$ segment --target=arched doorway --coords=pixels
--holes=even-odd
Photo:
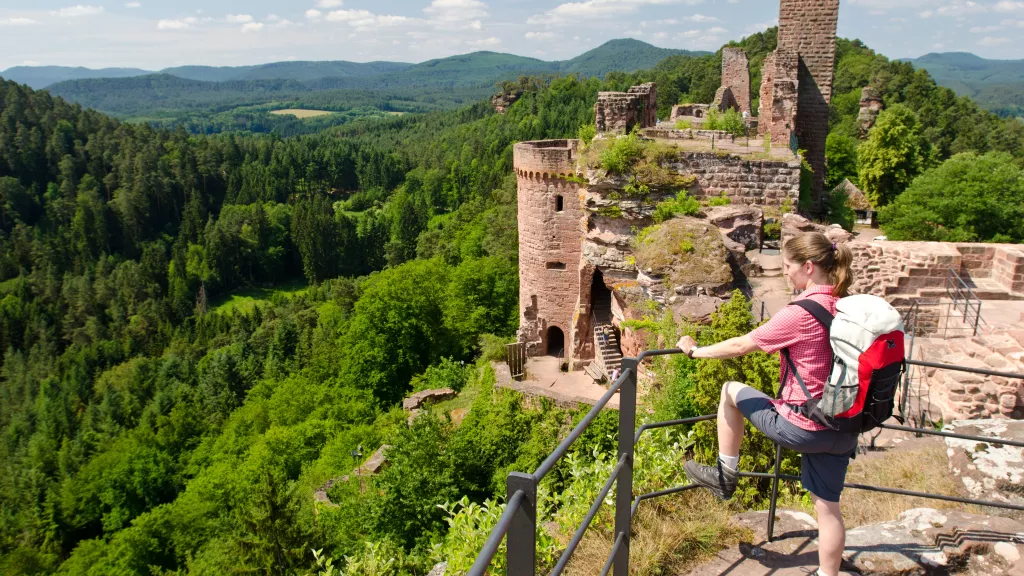
[[[554,357],[564,356],[565,337],[563,332],[560,328],[553,326],[548,328],[547,337],[547,351],[549,356],[556,356]]]

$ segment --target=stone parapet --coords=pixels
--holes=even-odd
[[[693,175],[697,181],[690,191],[693,196],[701,199],[712,196],[720,196],[723,192],[733,203],[754,206],[780,206],[787,202],[794,204],[799,200],[800,166],[799,160],[788,161],[766,160],[746,160],[738,157],[710,152],[681,152],[676,161],[666,164],[666,168],[683,175]]]
[[[545,176],[568,175],[575,174],[580,140],[544,140],[542,141],[520,142],[514,146],[513,161],[515,169],[520,176],[532,178],[541,178]]]

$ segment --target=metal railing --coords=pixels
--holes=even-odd
[[[952,267],[948,267],[945,286],[947,297],[952,300],[951,308],[958,313],[962,310],[963,316],[963,322],[973,328],[973,335],[977,336],[981,320],[981,312],[982,302],[973,291]]]
[[[616,486],[614,513],[613,544],[600,576],[605,576],[614,569],[614,576],[628,576],[632,519],[642,501],[696,489],[699,485],[691,484],[633,496],[633,450],[645,431],[717,419],[712,415],[636,426],[636,383],[639,364],[649,357],[683,354],[679,349],[647,351],[636,358],[623,358],[622,374],[569,434],[532,474],[513,472],[508,476],[506,488],[507,505],[469,571],[468,576],[484,576],[502,541],[507,537],[507,574],[511,576],[534,576],[536,572],[537,514],[537,487],[615,395],[619,394],[618,443],[617,463],[579,526],[567,544],[550,575],[559,576],[564,570],[611,489]],[[844,487],[849,488],[1013,510],[1024,511],[1024,506],[1009,503],[979,500],[892,488],[847,483]],[[767,533],[770,542],[773,538],[779,481],[799,481],[799,477],[780,473],[782,448],[777,446],[773,473],[741,472],[739,476],[772,480]],[[884,429],[999,444],[1024,448],[1024,442],[893,425],[883,424]],[[909,365],[1024,380],[1024,374],[1018,374],[909,360]]]

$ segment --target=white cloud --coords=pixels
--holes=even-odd
[[[997,46],[1008,43],[1011,41],[1009,38],[987,36],[977,43],[980,46]]]
[[[424,12],[429,15],[431,19],[443,22],[460,22],[470,20],[474,20],[488,16],[487,5],[483,2],[479,0],[432,0],[429,6],[424,9]]]
[[[534,15],[528,18],[527,25],[562,25],[573,24],[583,19],[605,18],[618,15],[633,13],[643,6],[652,5],[672,5],[676,4],[693,5],[702,4],[704,0],[583,0],[585,1],[564,3],[542,14]]]
[[[131,1],[133,2],[127,2],[123,5],[127,8],[139,8],[141,7],[141,3],[136,1]]]
[[[103,12],[104,10],[103,6],[81,5],[62,8],[51,12],[51,14],[61,17],[73,17],[97,15]]]
[[[242,33],[248,32],[259,31],[264,27],[264,23],[260,22],[248,22],[243,25],[241,29]]]
[[[253,17],[248,14],[228,14],[225,18],[227,22],[232,23],[249,23],[253,22]]]
[[[353,22],[361,20],[371,19],[375,16],[370,12],[366,10],[336,10],[328,13],[326,19],[333,22]]]
[[[310,9],[305,12],[306,18],[312,20],[318,20],[322,17],[322,12],[318,10],[314,9]]]
[[[318,8],[335,8],[339,7],[343,5],[343,0],[317,0],[314,5]]]
[[[161,30],[176,30],[188,28],[193,24],[197,23],[198,19],[195,17],[186,17],[188,18],[174,20],[170,19],[162,19],[158,21],[157,28]]]
[[[1011,1],[1005,0],[999,2],[994,6],[994,10],[998,12],[1013,12],[1024,11],[1024,2],[1020,1]]]
[[[551,32],[541,32],[531,31],[526,33],[525,33],[524,37],[529,40],[549,40],[554,38],[555,34]]]
[[[270,13],[266,16],[265,20],[270,22],[274,22],[279,20],[281,18],[275,14]]]
[[[485,46],[496,46],[501,44],[501,40],[496,37],[490,37],[488,38],[466,42],[467,45],[480,47]]]
[[[1001,26],[994,25],[990,26],[975,26],[970,29],[970,33],[986,33],[1000,30],[1004,27]]]
[[[12,17],[10,18],[0,19],[0,26],[21,26],[37,24],[38,22],[29,18],[21,17]]]

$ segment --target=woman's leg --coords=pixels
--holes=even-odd
[[[840,570],[845,544],[845,528],[839,503],[826,501],[812,494],[819,527],[819,567],[826,576],[838,576]]]
[[[737,406],[738,402],[750,399],[768,399],[768,396],[749,386],[738,382],[726,382],[722,388],[717,418],[719,449],[721,455],[731,457],[738,456],[744,433],[744,416]]]

